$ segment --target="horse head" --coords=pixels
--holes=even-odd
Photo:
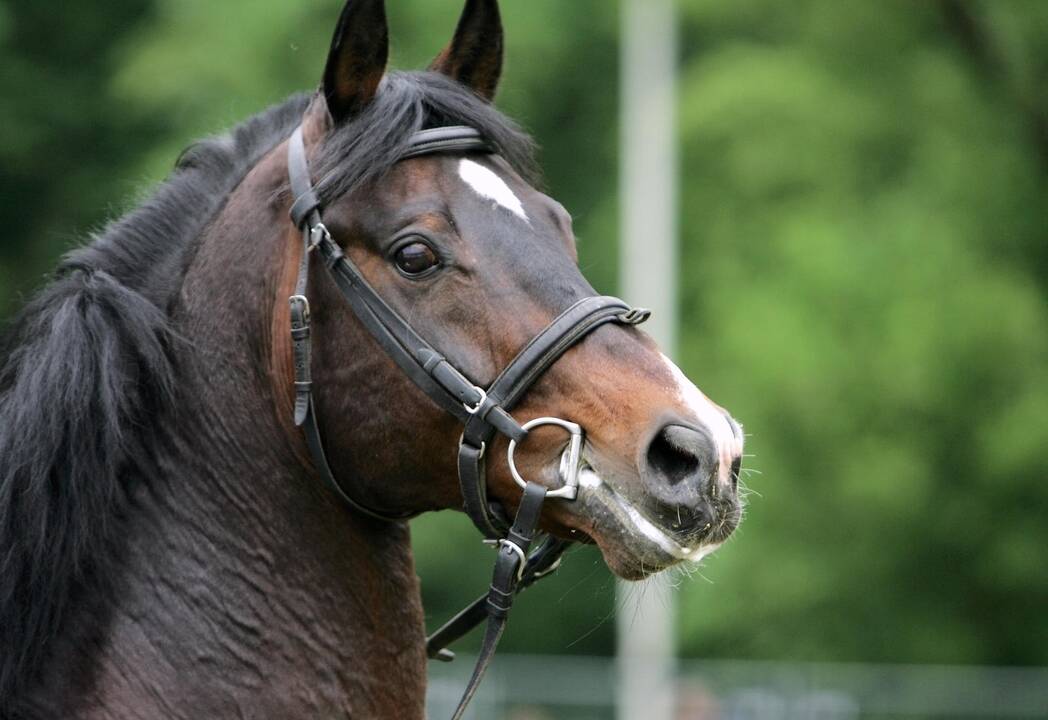
[[[303,119],[302,142],[325,233],[385,304],[478,391],[489,387],[529,342],[575,304],[597,294],[580,272],[571,216],[561,204],[538,189],[527,138],[492,106],[502,66],[503,32],[495,0],[468,0],[452,41],[424,73],[387,73],[388,33],[382,0],[349,0],[339,19],[320,88]],[[555,491],[569,474],[579,486],[575,497],[549,500],[542,513],[542,527],[556,536],[598,544],[611,570],[633,580],[683,561],[696,561],[722,543],[739,522],[738,474],[744,440],[738,423],[698,389],[643,331],[628,322],[607,322],[572,342],[506,409],[519,424],[552,416],[580,426],[586,439],[575,456],[562,426],[539,425],[515,442],[514,467],[507,461],[509,438],[496,434],[475,447],[483,456],[485,502],[511,515],[522,493],[513,473]],[[460,473],[463,420],[431,400],[393,360],[326,274],[318,273],[307,300],[312,316],[312,393],[331,471],[361,505],[394,515],[463,507]],[[475,128],[485,143],[415,153],[411,144],[417,133],[449,126]],[[277,308],[291,293],[303,250],[299,226],[287,220],[287,245]],[[294,404],[293,347],[287,340],[274,347],[278,393]],[[274,335],[286,333],[288,309],[275,311]],[[304,441],[291,427],[304,462],[310,462]],[[316,252],[306,262],[324,264]]]

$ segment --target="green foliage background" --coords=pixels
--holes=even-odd
[[[749,432],[750,512],[736,539],[679,587],[681,651],[691,656],[1048,664],[1048,363],[1048,86],[1048,3],[1031,0],[910,2],[681,0],[682,365],[706,392],[737,414]],[[218,131],[318,79],[340,0],[92,0],[62,7],[27,0],[0,1],[0,313],[9,314],[63,252],[148,192],[192,138]],[[499,103],[540,140],[550,189],[576,216],[582,265],[599,290],[615,291],[617,222],[618,9],[612,0],[503,0],[510,58]],[[612,653],[614,584],[595,551],[582,548],[551,583],[524,596],[505,643],[517,651]],[[417,522],[416,543],[428,613],[435,623],[486,586],[489,556],[463,518],[449,514]],[[419,67],[449,38],[460,6],[451,0],[389,0],[396,66]]]

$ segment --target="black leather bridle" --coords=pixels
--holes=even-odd
[[[471,700],[500,640],[515,594],[555,570],[569,542],[546,536],[529,556],[546,497],[576,498],[584,432],[577,424],[556,418],[538,418],[522,425],[508,413],[535,381],[569,349],[594,329],[608,322],[635,325],[644,322],[651,314],[612,297],[591,296],[574,303],[528,343],[485,390],[453,366],[380,297],[333,239],[322,221],[320,200],[313,188],[301,127],[291,135],[288,147],[289,178],[294,200],[289,214],[303,236],[303,251],[290,310],[295,386],[294,421],[303,430],[316,470],[331,489],[355,511],[381,521],[409,520],[412,514],[392,515],[365,506],[337,481],[326,458],[312,395],[309,301],[306,296],[311,255],[317,254],[358,319],[405,374],[438,405],[465,425],[458,449],[458,470],[465,510],[487,541],[497,546],[498,552],[490,590],[427,639],[427,655],[447,662],[455,657],[446,647],[488,618],[488,626],[474,672],[453,718],[459,718]],[[569,432],[570,442],[561,464],[563,487],[553,490],[521,478],[514,464],[514,451],[534,426],[556,425]],[[487,498],[485,454],[497,432],[510,439],[508,463],[515,478],[524,494],[512,523]],[[462,125],[417,131],[400,159],[443,153],[497,153],[496,149],[476,130]]]

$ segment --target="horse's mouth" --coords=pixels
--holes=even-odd
[[[719,507],[717,516],[705,526],[684,534],[662,526],[647,515],[588,464],[584,464],[579,474],[579,495],[569,508],[574,526],[598,545],[609,568],[617,575],[628,580],[638,580],[681,563],[697,563],[717,550],[738,525],[741,509],[736,501]]]

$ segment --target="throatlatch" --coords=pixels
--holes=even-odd
[[[558,418],[538,418],[521,425],[509,413],[530,386],[569,349],[596,328],[610,322],[636,326],[651,316],[647,310],[633,308],[617,298],[594,296],[575,302],[526,345],[486,389],[479,387],[452,365],[379,296],[331,236],[321,217],[321,201],[313,189],[301,127],[292,134],[288,146],[289,179],[295,199],[289,214],[302,233],[303,247],[294,294],[289,298],[295,391],[294,420],[303,430],[317,473],[346,504],[363,515],[383,521],[407,521],[413,514],[389,514],[364,505],[337,481],[326,457],[314,404],[311,371],[311,323],[308,296],[309,266],[314,255],[325,266],[355,315],[406,375],[438,405],[465,425],[458,449],[458,473],[466,513],[498,553],[490,589],[427,639],[427,655],[447,662],[455,657],[446,647],[487,619],[484,641],[472,676],[453,718],[459,719],[476,691],[499,642],[516,594],[555,570],[569,542],[546,536],[532,553],[543,503],[547,497],[575,500],[584,436],[581,426]],[[521,478],[514,461],[515,452],[532,427],[555,424],[568,432],[569,440],[561,474],[563,487],[552,490]],[[513,478],[524,490],[513,524],[487,498],[485,455],[497,432],[509,439],[508,460]],[[412,136],[400,159],[443,153],[497,153],[497,149],[474,128],[455,126],[419,131]]]

